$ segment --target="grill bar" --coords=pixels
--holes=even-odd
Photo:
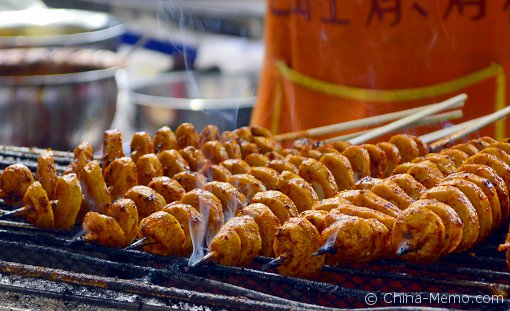
[[[0,168],[2,169],[14,163],[22,163],[35,173],[37,166],[38,155],[46,151],[46,149],[12,146],[0,145]],[[65,169],[67,165],[73,161],[73,152],[60,151],[56,150],[52,150],[54,157],[55,166],[58,173],[62,173]],[[94,156],[94,159],[101,160],[101,156]]]
[[[43,290],[32,289],[23,287],[0,284],[0,289],[4,291],[15,292],[46,297],[56,298],[60,298],[65,295],[66,300],[73,300],[93,305],[120,308],[124,310],[145,310],[152,311],[169,310],[169,306],[157,306],[144,304],[142,301],[138,300],[134,302],[114,301],[107,299],[95,297],[86,297],[67,292],[63,293],[59,293]],[[404,306],[396,308],[392,307],[362,308],[357,308],[354,310],[363,311],[371,311],[375,310],[380,311],[391,311],[395,310],[404,311],[415,311],[416,307],[410,307]],[[420,307],[420,310],[429,311],[434,311],[451,310],[444,308]],[[335,311],[352,310],[352,308],[344,309],[337,308],[333,310]],[[181,307],[174,306],[170,306],[171,309],[176,309],[181,310]],[[226,306],[222,306],[218,309],[232,309]],[[416,296],[426,294],[428,293],[415,293]],[[194,310],[198,309],[201,306],[196,306]],[[261,309],[252,309],[256,311]],[[240,309],[241,310],[245,310],[248,308]],[[178,301],[174,304],[178,305]],[[283,310],[289,310],[288,308]]]
[[[164,257],[140,251],[132,250],[113,249],[96,245],[84,243],[73,243],[73,249],[96,253],[99,252],[114,257],[119,260],[127,261],[130,265],[124,266],[113,262],[111,266],[119,269],[130,270],[136,262],[147,261],[165,265],[169,269],[171,268],[170,276],[175,277],[176,270],[200,275],[207,271],[212,269],[216,272],[225,275],[241,275],[262,280],[268,280],[281,283],[288,283],[297,288],[314,288],[325,293],[354,297],[361,301],[368,292],[364,291],[340,287],[336,285],[311,281],[303,279],[283,277],[277,274],[251,269],[235,267],[227,267],[218,265],[210,264],[203,267],[191,268],[187,266],[187,262],[184,258],[168,257]],[[99,266],[105,265],[106,261],[91,257],[71,253],[56,247],[62,247],[68,243],[68,240],[61,238],[57,238],[50,240],[38,234],[22,232],[11,232],[4,230],[0,230],[2,237],[10,238],[15,241],[24,241],[24,244],[16,242],[0,240],[0,246],[9,247],[13,247],[56,255],[60,253],[59,257],[64,257],[73,258],[80,261],[88,261]],[[41,246],[41,244],[51,245],[54,248],[46,248]],[[149,269],[144,271],[154,273],[157,271]],[[219,285],[214,284],[214,287]]]
[[[162,278],[170,281],[174,280],[178,283],[187,283],[192,286],[200,285],[206,286],[211,290],[221,290],[226,292],[231,295],[242,296],[248,299],[258,300],[270,304],[279,304],[296,309],[311,310],[331,310],[328,308],[300,303],[265,294],[228,284],[202,278],[191,275],[184,275],[174,270],[157,269],[130,264],[125,264],[58,249],[35,245],[0,240],[0,246],[8,248],[14,248],[32,251],[46,255],[52,255],[77,261],[99,267],[106,267],[128,273],[135,273],[138,275],[148,277],[151,281]],[[0,271],[7,273],[12,273],[14,269],[16,274],[31,277],[36,277],[48,279],[49,274],[53,278],[68,283],[119,290],[119,286],[125,285],[110,282],[106,282],[96,276],[89,276],[84,279],[80,273],[76,275],[68,271],[49,269],[54,271],[48,274],[46,268],[39,267],[37,268],[18,264],[14,264],[14,266],[10,263],[0,260]],[[138,287],[132,287],[137,292],[131,292],[137,294],[148,295],[146,291],[153,291],[153,288],[146,288],[139,284]],[[162,293],[157,291],[157,297],[176,299],[171,294],[166,292]]]
[[[63,270],[13,263],[4,261],[0,261],[0,271],[5,273],[45,279],[47,280],[102,288],[140,295],[183,301],[191,303],[219,308],[227,306],[241,310],[259,310],[263,309],[267,310],[308,310],[290,305],[288,306],[251,300],[246,298],[225,296],[194,292],[175,288],[169,288],[150,284],[134,280],[128,280],[75,273]],[[315,308],[310,310],[333,310],[328,308]]]
[[[15,160],[17,159],[13,159],[5,158],[0,156],[0,171],[12,164],[15,163],[19,163],[20,161]],[[35,172],[37,167],[37,160],[33,161],[23,161],[23,164],[29,169],[33,172]],[[56,162],[55,167],[57,172],[61,174],[65,170],[66,166],[58,165]]]
[[[25,159],[37,160],[37,157],[44,152],[48,150],[34,147],[26,147],[16,146],[0,145],[0,155],[13,156]],[[73,152],[67,151],[52,150],[56,161],[63,161],[65,160],[68,164],[72,160],[74,155]]]
[[[60,291],[52,291],[29,288],[25,286],[17,286],[6,284],[0,284],[0,291],[4,293],[8,292],[29,295],[29,296],[42,297],[54,299],[62,299],[64,296],[66,301],[74,301],[80,304],[85,304],[100,307],[109,307],[124,310],[136,310],[159,311],[169,310],[168,306],[149,305],[140,300],[131,302],[127,301],[119,301],[105,298],[88,296],[86,297],[77,294],[70,290]],[[29,279],[31,280],[36,281],[36,279]],[[11,309],[15,311],[19,309]],[[171,309],[177,309],[176,307]]]
[[[34,230],[36,229],[33,225],[21,222],[8,221],[4,220],[0,220],[0,226],[3,227],[9,227],[23,229],[29,229]],[[6,211],[4,210],[0,210],[0,215],[8,211]]]
[[[263,280],[269,280],[283,284],[290,284],[297,289],[313,288],[319,291],[339,296],[356,298],[360,302],[369,291],[347,288],[331,284],[300,279],[287,278],[276,274],[250,269],[212,265],[201,268],[193,269],[187,268],[185,258],[163,257],[138,251],[128,251],[107,248],[91,244],[77,243],[73,245],[73,249],[95,253],[100,253],[118,258],[124,258],[127,263],[121,263],[76,253],[58,248],[41,246],[37,244],[48,244],[61,247],[69,240],[57,237],[47,238],[56,232],[35,229],[34,232],[15,232],[4,230],[0,230],[2,238],[13,239],[14,241],[0,241],[0,247],[22,249],[63,258],[67,258],[101,267],[107,266],[116,270],[148,276],[152,279],[178,280],[193,285],[198,283],[211,289],[220,289],[231,295],[242,295],[250,298],[267,300],[268,297],[256,292],[244,289],[228,284],[202,278],[197,278],[192,275],[183,273],[204,274],[204,269],[215,273],[239,276],[246,276]],[[357,269],[332,267],[326,266],[325,271],[368,278],[384,278],[398,280],[409,280],[460,287],[467,287],[481,290],[485,293],[507,293],[509,285],[457,280],[451,281],[438,278],[427,278],[411,276],[404,273],[382,272],[375,272]],[[489,277],[508,278],[509,273],[466,268],[457,268],[454,273],[468,272],[471,276],[478,275]],[[164,264],[167,270],[156,269],[140,266],[132,263],[141,261],[159,264]],[[417,266],[405,263],[395,262],[382,262],[386,266],[396,268],[404,267],[409,268],[417,268]],[[419,270],[434,271],[435,267],[421,266]],[[258,262],[262,263],[267,262],[268,258],[259,258]],[[305,305],[307,309],[311,309],[309,305]],[[289,303],[288,299],[281,302]],[[421,295],[424,293],[417,293],[413,295]],[[67,234],[72,235],[73,231]]]

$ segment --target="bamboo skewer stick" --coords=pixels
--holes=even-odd
[[[29,207],[24,206],[20,208],[14,210],[8,211],[2,214],[0,214],[0,219],[3,218],[11,216],[18,217],[16,216],[21,216],[27,213],[29,209]]]
[[[275,135],[274,138],[279,141],[284,141],[304,137],[313,137],[335,133],[356,128],[377,125],[396,120],[413,114],[424,109],[438,105],[437,103],[435,104],[427,105],[423,106],[390,113],[380,115],[366,118],[333,124],[314,128],[306,130],[292,132]],[[465,99],[464,100],[460,100],[449,108],[459,108],[463,107]]]
[[[430,150],[433,152],[438,150],[457,140],[466,136],[496,121],[505,117],[510,114],[510,106],[509,106],[486,116],[477,121],[461,130],[451,135],[430,144]]]
[[[483,118],[484,117],[481,117],[474,119],[457,124],[440,130],[422,135],[420,138],[423,142],[427,143],[427,144],[438,140],[442,138],[452,134],[473,124],[479,120]]]
[[[0,219],[12,216],[13,217],[18,217],[23,216],[30,211],[31,207],[32,206],[25,206],[12,210],[5,212],[4,210],[2,214],[0,214]],[[49,201],[50,205],[54,206],[57,204],[57,200],[53,200]]]
[[[463,117],[463,113],[461,109],[451,111],[447,112],[426,117],[412,124],[411,124],[400,129],[414,128],[415,127],[437,123],[459,118]],[[375,128],[373,129],[364,130],[362,131],[338,136],[324,140],[324,143],[331,143],[339,141],[343,141],[348,140],[366,133],[376,130],[380,128]]]
[[[423,109],[411,115],[388,124],[378,129],[378,131],[372,131],[347,141],[353,145],[357,145],[366,141],[383,135],[394,131],[419,120],[427,116],[432,115],[440,111],[446,110],[458,104],[458,102],[464,102],[467,98],[467,94],[460,94],[442,102],[434,106]]]

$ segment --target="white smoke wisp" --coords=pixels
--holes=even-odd
[[[238,211],[243,208],[243,205],[241,201],[238,196],[234,193],[233,193],[232,197],[234,198],[230,200],[229,200],[227,204],[227,209],[224,213],[224,219],[226,223],[229,219],[230,219],[236,216],[237,211]]]
[[[205,235],[205,241],[207,246],[208,246],[214,237],[215,232],[214,234],[212,231],[211,233],[209,220],[211,211],[211,206],[208,205],[206,200],[201,200],[199,201],[200,207],[200,212],[204,218],[205,224],[206,224]]]
[[[191,217],[189,220],[189,233],[192,241],[193,247],[193,251],[188,261],[188,265],[191,266],[200,261],[204,256],[204,243],[205,237],[206,223],[203,218],[195,217]]]
[[[237,204],[234,200],[230,200],[227,204],[227,209],[223,211],[224,217],[225,222],[226,222],[235,216],[234,214],[236,210],[236,206]]]

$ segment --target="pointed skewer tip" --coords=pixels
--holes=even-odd
[[[266,265],[262,266],[261,270],[267,270],[280,266],[286,259],[286,257],[284,256],[279,256],[272,260],[268,263]]]
[[[199,260],[195,262],[190,264],[189,266],[193,268],[197,267],[204,264],[205,263],[211,260],[215,257],[216,257],[217,253],[214,251],[212,251],[207,254]]]
[[[87,233],[83,230],[80,232],[72,238],[66,242],[66,245],[69,246],[77,242],[84,241],[84,237]]]
[[[402,256],[410,252],[411,252],[411,248],[409,244],[405,243],[401,245],[396,252],[397,257],[398,256]]]
[[[140,239],[128,246],[123,249],[126,250],[132,250],[137,248],[140,247],[154,243],[153,239],[149,239],[149,238],[150,237],[146,236],[141,238]]]
[[[318,256],[326,254],[334,254],[336,253],[336,249],[334,245],[334,243],[327,243],[321,247],[315,252],[311,255],[314,256]]]

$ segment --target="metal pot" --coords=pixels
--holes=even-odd
[[[258,79],[258,75],[254,73],[239,73],[231,74],[188,72],[178,72],[158,76],[131,84],[131,99],[135,106],[135,124],[138,130],[155,131],[162,126],[166,125],[175,129],[178,125],[184,122],[192,123],[199,130],[210,123],[216,125],[222,130],[231,130],[248,124],[252,108],[255,102]]]
[[[124,33],[125,27],[121,22],[109,14],[89,11],[62,9],[33,8],[24,10],[0,12],[0,48],[29,47],[42,47],[75,46],[111,50],[116,50],[120,36]]]
[[[51,49],[41,48],[32,49],[12,49],[0,50],[0,144],[46,147],[64,150],[70,150],[84,140],[97,145],[101,140],[103,131],[109,127],[115,114],[117,97],[116,71],[122,65],[121,59],[111,51],[62,48]]]

